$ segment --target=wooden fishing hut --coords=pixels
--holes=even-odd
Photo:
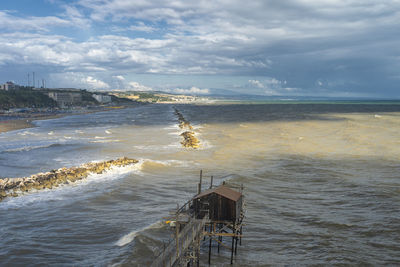
[[[200,193],[193,198],[192,202],[192,206],[196,215],[197,219],[201,219],[208,213],[210,221],[226,221],[235,222],[239,220],[242,208],[243,201],[243,197],[241,193],[230,188],[224,185],[220,185],[220,186],[206,190]]]
[[[209,248],[208,263],[211,264],[211,253],[212,241],[217,242],[218,254],[220,250],[220,246],[226,247],[231,250],[231,265],[233,262],[233,255],[237,253],[238,240],[241,246],[242,228],[242,224],[244,217],[244,211],[243,209],[244,203],[242,191],[243,191],[243,185],[240,186],[240,191],[237,191],[225,185],[225,181],[222,185],[213,188],[213,176],[211,176],[210,188],[204,191],[201,191],[202,185],[202,170],[200,173],[200,181],[198,185],[198,194],[192,198],[191,205],[195,219],[201,219],[207,217],[208,221],[205,227],[203,235],[209,237]],[[231,248],[224,243],[223,242],[223,237],[232,237]]]
[[[219,254],[220,247],[224,247],[231,251],[231,256],[230,263],[233,264],[233,255],[237,253],[237,244],[241,245],[242,231],[242,225],[244,217],[244,208],[243,185],[240,186],[239,192],[224,184],[213,188],[213,176],[211,176],[210,188],[202,192],[202,171],[200,171],[200,181],[198,185],[198,191],[195,196],[181,207],[178,206],[174,216],[170,218],[166,218],[169,222],[173,222],[175,230],[175,236],[173,241],[168,243],[152,263],[151,267],[194,266],[199,267],[200,257],[200,248],[202,243],[208,243],[208,263],[211,264],[211,254],[213,245],[217,244]],[[223,241],[224,238],[231,238],[230,245]]]

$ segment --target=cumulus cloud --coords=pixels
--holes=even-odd
[[[61,73],[51,73],[48,78],[47,82],[50,87],[56,87],[77,88],[82,89],[97,90],[110,89],[110,85],[99,78],[92,75],[86,75],[79,72],[63,72]]]
[[[251,80],[247,81],[250,82],[248,83],[258,88],[264,88],[264,86],[260,81],[256,80]]]
[[[141,84],[137,82],[129,82],[128,84],[128,88],[126,88],[130,90],[141,91],[150,91],[154,90],[152,88]]]
[[[108,84],[98,79],[94,78],[91,76],[87,76],[87,77],[82,79],[82,83],[88,84],[87,85],[88,87],[92,89],[108,89],[111,87]]]

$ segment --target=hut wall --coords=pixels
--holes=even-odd
[[[209,210],[209,216],[211,220],[228,221],[237,221],[240,215],[242,204],[242,197],[236,202],[215,193],[210,194],[205,196],[199,199],[193,199],[193,206],[198,219],[203,218],[206,213],[206,210]]]

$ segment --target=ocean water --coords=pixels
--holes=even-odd
[[[69,167],[92,161],[106,160],[124,156],[139,159],[139,163],[131,167],[119,168],[100,175],[93,175],[75,184],[28,194],[0,202],[0,266],[147,266],[170,236],[162,219],[179,204],[183,204],[195,194],[200,168],[205,176],[205,188],[210,176],[214,175],[214,185],[225,181],[234,185],[245,184],[246,215],[243,240],[234,259],[234,266],[315,265],[400,265],[400,103],[277,103],[253,104],[174,105],[192,124],[202,147],[197,150],[182,148],[179,128],[173,105],[149,105],[136,108],[72,116],[35,122],[37,127],[0,134],[0,177],[20,177],[65,166]],[[212,266],[229,266],[230,252],[223,248],[219,254],[213,249]],[[203,247],[201,265],[206,267],[208,249]]]

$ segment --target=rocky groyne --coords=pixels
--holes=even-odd
[[[175,114],[178,118],[179,122],[179,126],[182,130],[186,130],[186,131],[180,134],[183,138],[181,142],[182,146],[185,147],[189,148],[193,148],[195,149],[200,147],[200,143],[198,139],[195,136],[195,134],[191,125],[189,121],[187,121],[181,113],[175,107]]]
[[[51,189],[62,184],[68,184],[85,178],[90,174],[100,174],[105,172],[113,167],[122,167],[137,163],[137,160],[125,157],[114,160],[84,164],[78,167],[66,168],[62,168],[44,173],[39,173],[29,177],[19,178],[10,178],[0,179],[0,201],[7,197],[15,197],[25,192],[28,192],[32,190]]]

